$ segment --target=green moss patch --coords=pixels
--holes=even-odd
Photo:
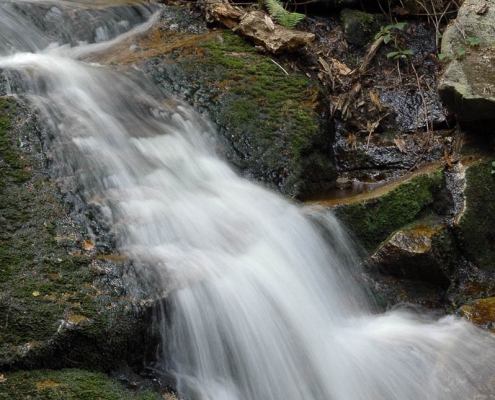
[[[469,260],[473,262],[477,267],[486,269],[491,271],[495,271],[495,180],[493,175],[491,175],[491,161],[486,161],[477,163],[469,167],[466,172],[466,185],[465,194],[466,208],[455,230],[456,237],[463,252]]]
[[[368,251],[373,250],[394,231],[412,222],[429,204],[433,203],[435,195],[442,187],[443,177],[441,169],[429,175],[423,174],[417,176],[380,197],[360,202],[340,205],[334,208],[335,214],[358,239]]]
[[[0,383],[0,399],[10,400],[14,399],[19,400],[27,399],[34,400],[57,400],[61,399],[68,400],[153,400],[164,399],[158,394],[153,392],[149,389],[141,389],[136,382],[131,382],[126,386],[102,373],[91,372],[75,369],[66,369],[58,371],[48,370],[26,371],[4,374],[5,382]]]

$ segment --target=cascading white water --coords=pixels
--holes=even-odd
[[[84,201],[97,204],[118,238],[119,250],[130,255],[152,296],[169,295],[168,321],[164,327],[164,367],[176,377],[178,390],[188,399],[229,400],[392,400],[493,398],[494,394],[495,346],[490,335],[450,316],[439,320],[400,311],[373,316],[365,305],[366,300],[349,275],[355,261],[344,232],[329,215],[323,222],[334,238],[329,246],[301,209],[274,194],[237,176],[214,152],[215,135],[211,127],[190,109],[171,99],[137,75],[124,74],[76,60],[94,51],[102,51],[111,44],[82,45],[71,49],[52,44],[7,4],[0,3],[0,21],[15,21],[15,30],[7,24],[0,25],[1,48],[0,66],[8,76],[16,75],[18,93],[25,94],[39,110],[55,135],[51,145],[57,159],[76,183]]]

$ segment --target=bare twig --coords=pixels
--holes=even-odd
[[[379,125],[381,121],[389,115],[389,113],[387,113],[381,117],[376,121],[373,123],[369,123],[368,126],[368,131],[369,133],[367,139],[366,151],[368,150],[371,137],[374,132]]]
[[[384,41],[384,37],[380,36],[371,46],[362,63],[358,70],[357,70],[359,74],[363,74],[365,72],[374,56],[376,55],[376,53],[381,45]]]
[[[282,70],[286,75],[290,75],[289,74],[282,66],[272,59],[270,59],[271,61],[281,69],[282,69]]]

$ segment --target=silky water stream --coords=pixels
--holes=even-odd
[[[489,334],[452,317],[437,319],[404,311],[372,314],[351,273],[356,264],[350,243],[336,221],[329,216],[318,221],[330,233],[331,240],[326,239],[299,207],[240,177],[215,155],[215,133],[210,125],[190,109],[162,92],[137,73],[124,73],[82,61],[87,54],[104,51],[127,36],[149,29],[157,14],[143,6],[125,6],[105,13],[104,24],[86,28],[95,43],[80,38],[70,19],[59,17],[75,6],[62,3],[45,6],[43,16],[58,21],[49,25],[51,33],[29,16],[29,3],[0,3],[0,66],[8,83],[9,94],[25,96],[52,131],[49,148],[83,201],[97,205],[103,220],[111,226],[117,238],[119,251],[130,257],[151,298],[168,295],[167,317],[162,319],[163,345],[162,368],[175,378],[178,391],[185,399],[224,400],[351,400],[485,399],[494,397],[495,343]]]

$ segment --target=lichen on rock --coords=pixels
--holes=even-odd
[[[459,10],[456,21],[447,28],[443,36],[441,52],[451,58],[439,85],[439,92],[443,102],[455,113],[459,121],[466,121],[489,120],[495,119],[495,76],[493,66],[495,62],[495,52],[491,43],[495,42],[495,34],[492,28],[495,20],[495,2],[482,0],[465,0]],[[488,6],[485,12],[478,12],[482,6]],[[471,42],[467,39],[471,38]]]

